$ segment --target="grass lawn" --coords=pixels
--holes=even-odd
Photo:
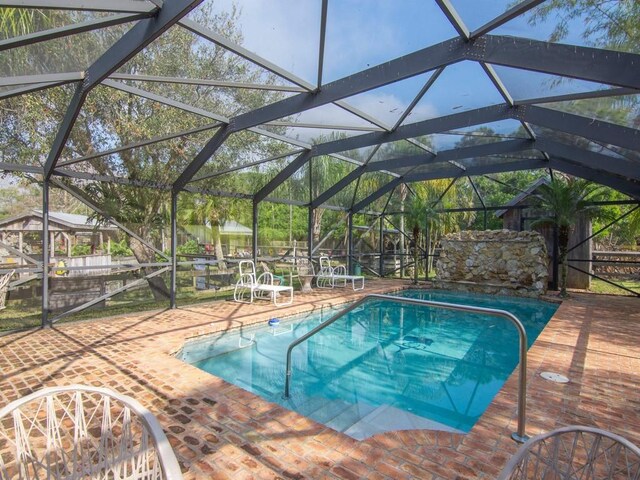
[[[593,278],[591,284],[589,291],[595,293],[617,295],[631,295],[629,292],[603,281],[598,279]],[[615,283],[619,284],[639,294],[640,294],[640,280],[611,280]]]
[[[145,311],[169,308],[169,300],[159,301],[154,299],[147,285],[142,285],[119,294],[107,300],[105,306],[95,306],[61,319],[60,322],[65,322],[107,317]],[[0,311],[0,332],[41,326],[41,297],[26,300],[8,301],[6,309]],[[230,288],[216,290],[197,290],[193,285],[192,277],[185,272],[179,272],[178,277],[177,305],[185,305],[232,298],[234,289]],[[58,312],[53,312],[50,316],[55,316]],[[167,286],[170,280],[166,279]]]

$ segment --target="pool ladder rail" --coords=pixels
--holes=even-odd
[[[519,373],[518,396],[518,417],[517,432],[512,433],[511,438],[518,443],[524,443],[529,437],[525,434],[526,420],[526,380],[527,358],[527,334],[522,322],[513,314],[505,310],[459,304],[449,303],[379,294],[369,294],[351,304],[294,341],[288,346],[286,356],[286,373],[284,398],[290,398],[290,382],[292,374],[291,361],[293,348],[304,342],[317,333],[370,300],[384,300],[411,305],[426,306],[464,312],[477,313],[506,318],[514,324],[519,334]]]

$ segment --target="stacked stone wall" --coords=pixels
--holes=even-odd
[[[494,231],[465,231],[445,236],[441,242],[442,250],[436,266],[436,279],[433,286],[440,288],[498,294],[507,294],[534,297],[545,294],[548,280],[548,257],[544,238],[538,232],[528,231],[519,232],[506,230]]]

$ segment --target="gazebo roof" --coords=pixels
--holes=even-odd
[[[85,215],[75,214],[71,214],[63,212],[52,212],[49,212],[49,220],[51,224],[56,224],[64,229],[76,231],[81,231],[108,230],[113,231],[117,229],[114,225],[104,225],[100,224],[95,220]],[[0,220],[0,230],[21,230],[14,228],[9,228],[11,224],[27,221],[31,219],[35,219],[41,223],[42,221],[42,210],[32,210],[32,211],[10,217]]]

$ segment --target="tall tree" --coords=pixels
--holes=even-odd
[[[451,184],[451,179],[442,179],[415,183],[411,185],[415,193],[406,212],[408,225],[412,230],[414,246],[414,282],[417,282],[417,275],[418,266],[416,254],[420,244],[420,232],[425,230],[425,249],[430,257],[426,267],[429,272],[432,268],[435,249],[443,235],[468,227],[474,218],[474,214],[470,212],[449,212],[439,213],[438,210],[444,208],[456,208],[472,205],[472,193],[470,189],[462,187],[458,182]]]
[[[554,224],[558,229],[559,260],[561,265],[560,276],[560,297],[568,297],[567,287],[568,265],[568,245],[570,232],[580,214],[586,214],[591,208],[587,202],[594,200],[594,196],[599,187],[588,181],[567,176],[556,174],[550,183],[541,185],[537,191],[538,205],[543,211],[545,216],[538,220],[533,224]]]
[[[155,137],[201,127],[211,123],[211,119],[159,103],[117,88],[98,86],[89,94],[72,130],[59,163]],[[224,80],[249,83],[274,83],[275,77],[217,45],[207,42],[185,29],[176,27],[169,30],[123,66],[118,73]],[[66,85],[8,99],[0,104],[0,115],[4,127],[0,132],[0,143],[5,161],[31,164],[44,162],[74,89]],[[95,158],[64,167],[91,174],[125,177],[133,181],[149,181],[164,184],[171,184],[215,131],[214,129]],[[131,26],[119,25],[28,47],[9,50],[8,74],[16,75],[84,70]],[[122,80],[123,89],[134,87],[228,117],[262,106],[282,98],[282,93],[264,90],[221,88],[211,86]],[[154,243],[158,228],[162,227],[166,217],[158,213],[166,209],[167,195],[153,189],[132,195],[129,187],[112,184],[85,185],[96,204],[117,220],[134,227],[145,241]],[[284,145],[252,132],[244,132],[231,136],[202,170],[209,173],[279,153]],[[237,11],[215,14],[211,3],[205,3],[191,14],[193,19],[203,26],[241,44],[242,37],[236,26]],[[76,23],[88,15],[79,12],[42,10],[29,25],[32,31],[41,29],[44,17],[52,26]],[[220,178],[197,184],[201,188],[230,190],[230,178]],[[134,251],[139,261],[145,263],[154,256],[153,251],[141,244]],[[219,202],[217,217],[227,218],[223,202]]]
[[[636,0],[548,0],[535,10],[529,19],[531,24],[535,26],[551,17],[555,20],[556,24],[550,36],[550,41],[559,41],[568,36],[570,30],[582,27],[582,36],[588,43],[601,48],[609,48],[636,52],[640,51],[640,24],[637,20],[640,16],[640,3]]]

